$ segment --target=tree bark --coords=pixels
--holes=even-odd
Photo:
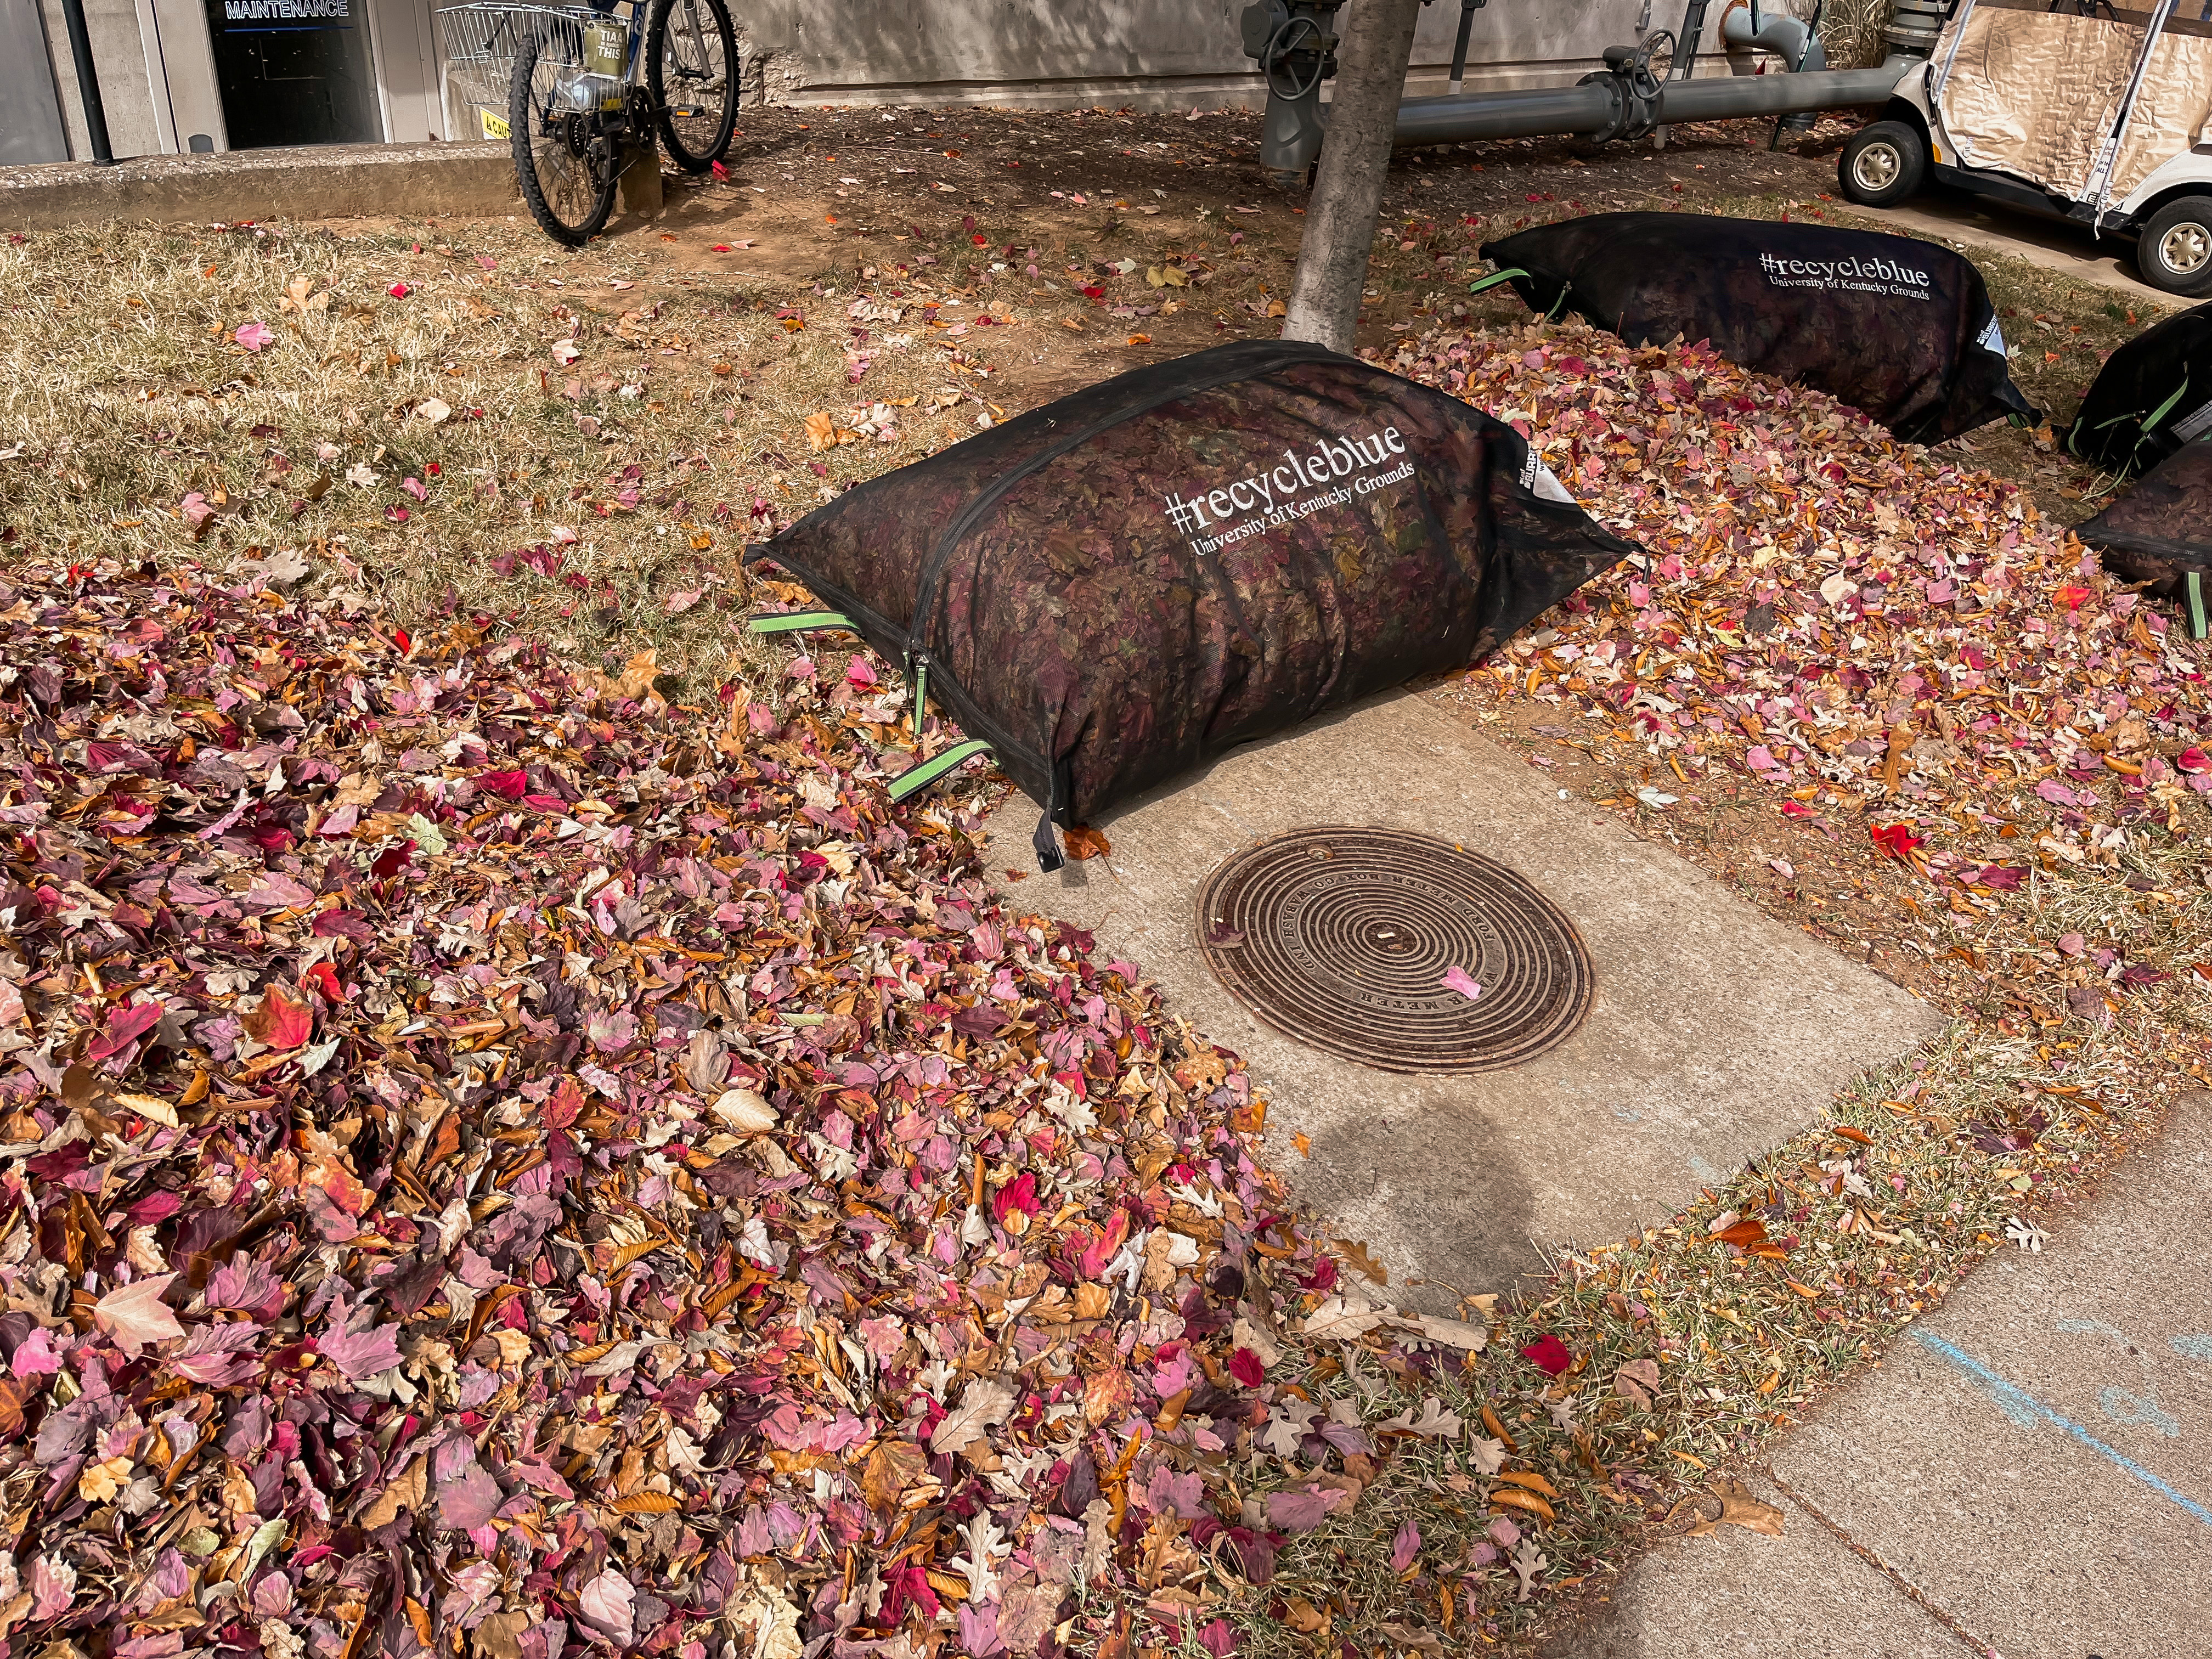
[[[1346,8],[1339,53],[1340,66],[1283,335],[1350,354],[1354,347],[1357,319],[1377,224],[1395,127],[1422,0],[1355,0]]]

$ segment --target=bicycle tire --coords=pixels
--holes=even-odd
[[[509,90],[509,139],[520,192],[535,221],[556,241],[575,248],[586,245],[604,228],[615,202],[620,171],[610,155],[601,176],[591,177],[587,210],[577,217],[568,216],[549,192],[539,172],[538,152],[532,142],[536,117],[532,101],[543,40],[531,44],[518,60]],[[583,161],[588,175],[595,164],[587,150],[575,149],[575,130],[572,127],[562,145],[574,160]],[[574,123],[584,118],[568,116],[554,118]]]
[[[655,0],[649,15],[645,46],[648,92],[656,111],[660,137],[672,159],[687,173],[703,173],[726,153],[734,129],[738,104],[738,58],[733,28],[725,0]],[[703,9],[714,39],[702,42],[710,59],[701,65],[707,86],[718,91],[720,107],[716,114],[682,118],[681,125],[668,98],[664,64],[671,19],[679,3],[691,10],[695,26],[700,22],[696,9]],[[717,89],[711,53],[719,46],[721,69]]]

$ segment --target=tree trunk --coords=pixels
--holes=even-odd
[[[1395,126],[1422,0],[1352,0],[1341,35],[1340,66],[1283,335],[1349,353],[1354,349],[1356,324],[1379,216]]]

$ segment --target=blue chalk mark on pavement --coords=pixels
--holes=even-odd
[[[2185,1358],[2212,1362],[2212,1334],[2187,1334],[2170,1338],[2170,1345],[2176,1352]]]
[[[2171,1486],[2154,1474],[2092,1436],[2087,1430],[2002,1377],[1954,1345],[1923,1330],[1913,1334],[1921,1345],[1957,1369],[1981,1388],[2013,1422],[2027,1427],[2042,1421],[2052,1425],[2210,1528],[2212,1511]]]
[[[2100,1410],[2112,1421],[2125,1425],[2140,1425],[2152,1429],[2167,1438],[2178,1438],[2182,1430],[2179,1419],[2160,1407],[2154,1395],[2134,1395],[2115,1386],[2104,1388],[2100,1397]]]

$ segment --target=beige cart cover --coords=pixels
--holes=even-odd
[[[2164,162],[2198,144],[2212,144],[2212,39],[2197,25],[2170,21],[2155,46],[2126,126],[2110,186],[2110,199],[2121,203]]]
[[[2148,14],[2123,10],[2117,20],[2047,9],[2048,0],[1980,0],[1955,15],[1936,52],[1941,117],[1961,163],[1972,167],[2004,171],[2075,201],[2089,199],[2099,155],[2112,131],[2145,43]],[[2212,141],[2212,27],[2175,16],[2168,21],[2151,53],[2099,205],[2124,199],[2171,157]]]
[[[1939,104],[1945,129],[1967,167],[2005,171],[2075,200],[2089,188],[2098,154],[2124,99],[2145,37],[2141,25],[1981,1],[1949,24],[1934,59],[1942,81]]]

